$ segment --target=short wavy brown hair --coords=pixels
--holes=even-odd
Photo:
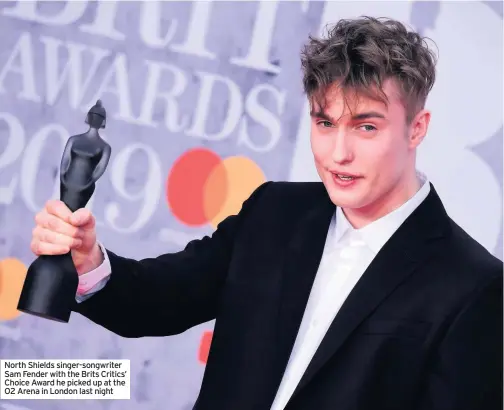
[[[301,62],[303,70],[303,84],[305,92],[312,102],[316,101],[322,108],[326,103],[326,90],[336,82],[346,96],[349,91],[356,96],[362,95],[388,103],[382,88],[384,81],[388,79],[395,79],[401,94],[401,98],[407,114],[407,123],[411,121],[418,110],[423,109],[429,92],[434,85],[435,77],[436,56],[428,46],[426,38],[413,31],[409,31],[403,23],[392,19],[363,16],[356,19],[344,19],[337,22],[328,32],[325,38],[310,37],[301,54]]]

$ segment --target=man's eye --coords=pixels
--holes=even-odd
[[[324,121],[326,120],[322,121],[319,121],[318,124],[323,126],[326,127],[332,127],[332,123],[328,121]]]
[[[372,131],[376,130],[376,126],[375,128],[373,125],[365,124],[367,125],[362,125],[361,128],[362,128],[366,131]]]

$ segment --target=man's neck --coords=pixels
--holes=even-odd
[[[355,229],[359,229],[383,217],[401,206],[414,196],[417,193],[421,186],[420,180],[414,171],[413,177],[409,177],[407,181],[401,180],[393,189],[386,193],[380,198],[372,203],[364,207],[356,209],[342,209],[346,217],[349,222]]]

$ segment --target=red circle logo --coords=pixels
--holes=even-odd
[[[188,150],[176,160],[167,178],[167,201],[173,215],[181,222],[190,226],[200,226],[208,223],[215,228],[224,219],[239,212],[243,203],[257,187],[263,183],[266,179],[261,169],[255,162],[244,156],[233,156],[223,159],[211,150],[202,148]]]

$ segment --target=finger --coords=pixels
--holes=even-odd
[[[35,237],[42,243],[44,242],[56,245],[61,245],[66,247],[75,248],[82,246],[82,239],[76,238],[69,236],[56,232],[43,228],[39,228],[38,232],[37,232]]]
[[[37,225],[48,230],[67,236],[77,238],[81,238],[83,235],[83,231],[77,227],[74,226],[66,222],[51,214],[46,213],[42,213],[37,219]]]
[[[39,255],[58,255],[67,253],[70,251],[69,247],[63,245],[59,245],[43,242],[37,240],[33,240],[31,244],[31,249],[34,254]]]
[[[87,230],[93,229],[95,226],[95,218],[89,210],[85,208],[81,208],[72,214],[70,221],[74,226],[78,226],[82,229]]]
[[[72,215],[72,213],[68,207],[61,201],[59,200],[49,200],[46,204],[46,209],[48,213],[60,218],[61,219],[67,222],[70,222],[70,219]]]

